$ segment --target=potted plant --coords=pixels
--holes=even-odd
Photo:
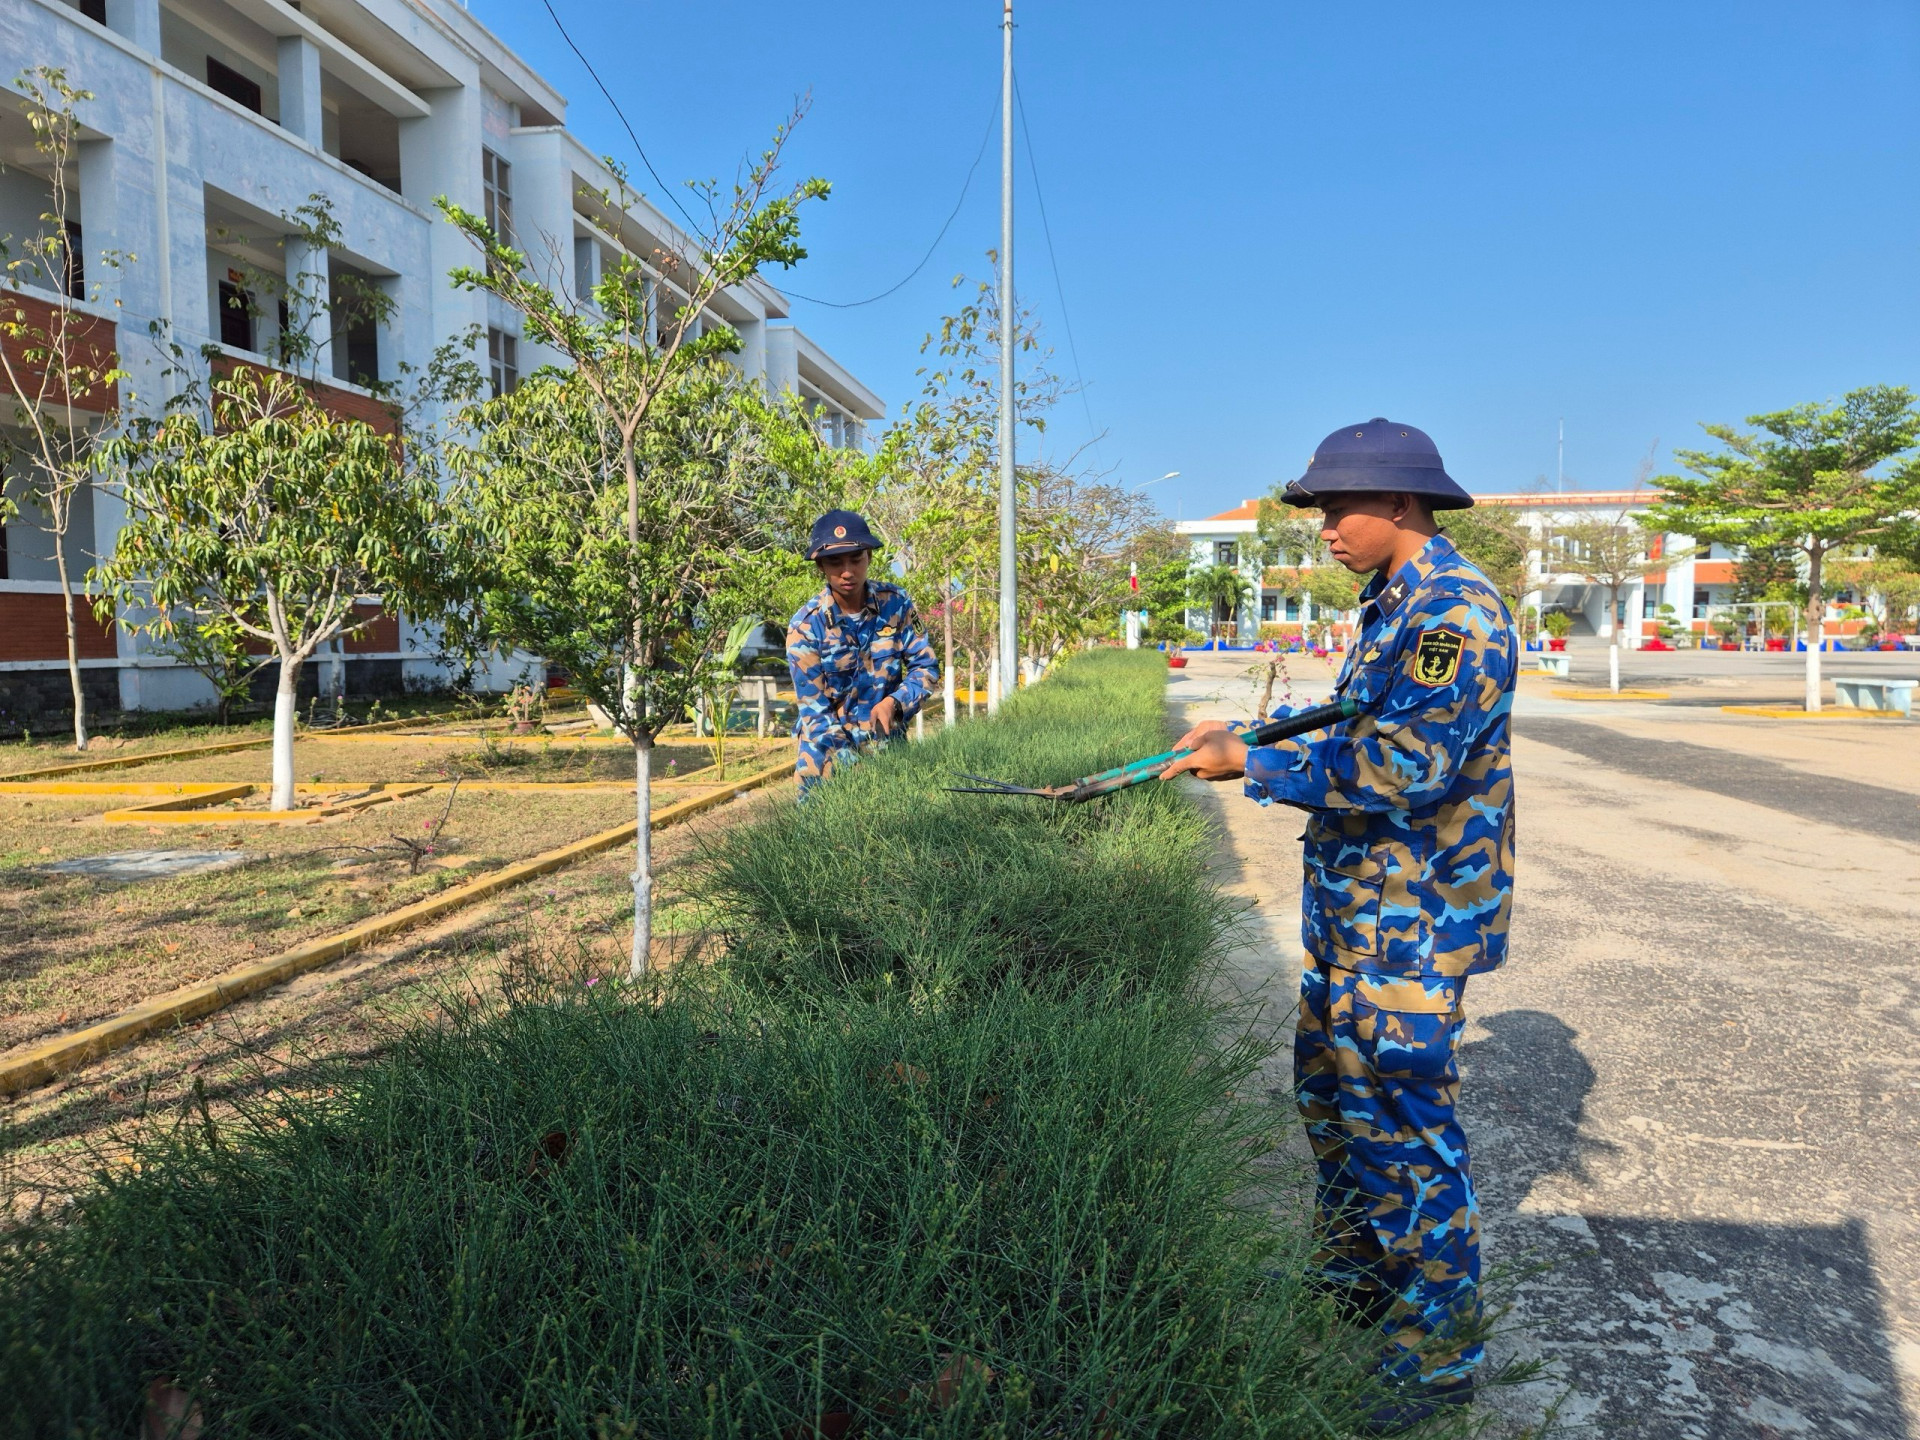
[[[1542,628],[1549,634],[1548,649],[1559,653],[1565,651],[1567,638],[1571,633],[1573,626],[1572,618],[1563,611],[1551,611],[1542,618]]]

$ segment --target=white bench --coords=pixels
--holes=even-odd
[[[1536,657],[1540,673],[1552,674],[1567,679],[1570,675],[1570,656],[1564,653],[1540,653]]]
[[[1913,679],[1892,679],[1884,680],[1853,678],[1836,678],[1834,682],[1837,707],[1897,713],[1911,719],[1913,691],[1920,682]]]

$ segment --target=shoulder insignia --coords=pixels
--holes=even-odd
[[[1443,628],[1423,631],[1416,646],[1411,665],[1411,676],[1417,682],[1428,687],[1440,687],[1450,684],[1456,676],[1467,638],[1460,632]]]

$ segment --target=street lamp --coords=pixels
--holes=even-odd
[[[1152,485],[1180,476],[1181,472],[1176,470],[1169,472],[1155,480],[1139,483],[1129,488],[1135,491],[1146,488]]]

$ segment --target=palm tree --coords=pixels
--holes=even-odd
[[[1235,566],[1215,564],[1194,571],[1190,574],[1188,592],[1190,601],[1207,607],[1215,629],[1221,622],[1232,624],[1240,606],[1251,599],[1254,587]]]

